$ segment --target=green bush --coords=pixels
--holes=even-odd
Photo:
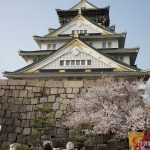
[[[25,147],[21,146],[18,146],[16,150],[33,150],[30,148]]]
[[[0,150],[9,150],[9,146],[4,146],[6,147],[1,147]]]

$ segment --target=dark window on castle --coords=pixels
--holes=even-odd
[[[52,44],[52,50],[56,50],[56,44]]]
[[[56,50],[56,44],[47,44],[47,50]]]
[[[85,65],[85,60],[81,60],[81,65]]]
[[[87,65],[91,65],[91,60],[87,60]]]
[[[106,42],[102,42],[102,48],[106,48]]]
[[[87,34],[87,30],[84,30],[84,34]]]
[[[93,46],[93,43],[90,42],[89,45],[92,46]]]
[[[83,34],[83,30],[80,30],[80,34]]]
[[[80,60],[76,60],[76,65],[80,65]]]
[[[66,60],[66,66],[69,66],[70,64],[70,60]]]
[[[61,60],[60,62],[60,66],[64,66],[64,60]]]
[[[75,60],[71,60],[71,65],[74,66],[75,64]]]
[[[111,48],[112,46],[112,45],[111,41],[108,41],[108,48]]]

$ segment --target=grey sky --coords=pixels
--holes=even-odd
[[[18,55],[18,49],[25,50],[39,50],[38,46],[37,46],[32,37],[34,34],[39,35],[44,35],[48,33],[47,29],[50,27],[54,28],[58,28],[59,26],[57,15],[55,10],[56,8],[63,9],[68,9],[80,1],[78,0],[0,0],[0,71],[6,70],[7,71],[14,71],[28,64]],[[140,46],[140,51],[136,62],[139,68],[146,69],[150,69],[150,50],[149,46],[150,42],[150,20],[149,16],[150,12],[150,0],[88,0],[92,3],[98,7],[104,7],[110,5],[110,17],[111,25],[114,24],[116,25],[116,32],[122,32],[127,31],[126,46],[124,47],[133,47]]]

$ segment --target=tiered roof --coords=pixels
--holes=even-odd
[[[98,8],[86,0],[81,0],[80,2],[68,10],[64,10],[56,9],[59,19],[61,25],[59,29],[48,28],[49,33],[44,36],[35,36],[33,37],[39,46],[42,42],[55,41],[59,41],[64,40],[68,42],[56,50],[44,50],[28,51],[24,51],[20,50],[19,55],[23,57],[27,61],[30,59],[36,60],[31,64],[27,65],[27,66],[13,72],[5,72],[4,75],[9,78],[69,78],[98,78],[101,76],[108,76],[124,78],[130,78],[128,77],[137,78],[143,78],[147,81],[150,75],[150,71],[143,71],[135,65],[136,58],[139,51],[139,47],[133,48],[124,48],[126,36],[126,32],[120,33],[115,33],[115,26],[109,26],[110,24],[109,15],[109,11],[110,7]],[[79,52],[80,53],[85,53],[89,56],[93,57],[102,67],[91,67],[87,66],[80,68],[76,67],[69,69],[64,66],[63,65],[62,69],[56,67],[49,68],[53,61],[55,61],[61,57],[65,54],[69,54],[74,55],[75,52],[77,56]],[[97,40],[107,40],[105,39],[114,40],[118,40],[118,48],[97,49],[88,44],[86,41],[92,40],[96,41]],[[72,26],[77,24],[81,24],[84,26],[90,26],[92,33],[80,34],[75,36],[71,33],[65,32],[71,30]],[[125,55],[130,56],[130,65],[118,60],[114,57],[119,56],[123,56]]]

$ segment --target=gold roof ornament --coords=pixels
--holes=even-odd
[[[78,38],[79,36],[78,32],[76,31],[74,31],[73,36],[74,38]]]

